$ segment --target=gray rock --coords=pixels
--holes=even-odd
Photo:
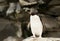
[[[11,22],[5,19],[1,18],[0,19],[0,32],[9,24],[11,24]]]
[[[22,39],[15,37],[10,36],[6,38],[2,41],[22,41]]]
[[[8,11],[7,9],[6,15],[8,15],[14,12],[16,4],[14,3],[10,3],[9,6]]]
[[[22,6],[33,5],[39,3],[39,4],[43,4],[45,2],[42,0],[26,0],[28,1],[23,0],[19,0],[19,1]]]
[[[44,26],[47,30],[47,31],[51,31],[52,30],[53,32],[53,29],[56,29],[60,27],[60,25],[58,23],[57,19],[51,16],[45,16],[45,15],[41,17],[42,22]]]
[[[57,16],[58,15],[59,17],[60,13],[60,6],[54,6],[48,10],[51,12],[51,15],[56,15]]]
[[[19,22],[17,23],[15,23],[15,25],[18,29],[17,33],[16,33],[19,38],[23,37],[22,36],[22,32],[21,23]]]
[[[6,6],[2,5],[4,6],[0,6],[0,12],[3,12],[6,8]]]
[[[16,8],[16,13],[20,13],[21,11],[21,7],[19,3],[17,3]]]
[[[59,25],[60,25],[60,16],[56,17],[57,20]]]
[[[24,41],[60,41],[60,38],[53,38],[51,37],[47,38],[49,37],[45,38],[47,37],[43,38],[35,38],[29,37],[23,40]]]
[[[0,12],[3,12],[5,10],[7,10],[5,9],[9,6],[8,5],[6,1],[2,2],[0,4]]]
[[[6,2],[6,0],[0,0],[0,2]]]
[[[17,37],[21,38],[22,36],[22,32],[20,28],[21,28],[21,24],[19,23],[15,23],[11,21],[9,21],[5,19],[0,19],[0,41],[1,41],[9,36],[16,37]],[[20,32],[21,32],[21,33],[20,34]]]
[[[19,1],[21,5],[21,6],[25,6],[30,5],[37,4],[37,2],[31,2],[31,3],[24,0],[19,0]]]
[[[51,0],[51,3],[50,1],[49,5],[53,5],[60,4],[60,0]]]

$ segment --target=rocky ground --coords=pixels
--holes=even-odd
[[[52,37],[48,38],[34,38],[30,37],[23,40],[24,41],[60,41],[60,38],[50,38]]]

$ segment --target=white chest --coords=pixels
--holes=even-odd
[[[32,16],[31,14],[30,19],[30,21],[32,34],[34,33],[38,35],[40,35],[42,33],[43,27],[42,23],[39,16],[38,15],[34,15]]]

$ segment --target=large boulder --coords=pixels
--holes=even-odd
[[[43,25],[47,32],[48,31],[54,31],[54,29],[58,29],[60,26],[58,23],[57,19],[55,17],[48,15],[40,15],[40,17],[42,21]]]
[[[2,18],[0,18],[0,41],[1,41],[6,38],[10,36],[15,37],[20,37],[18,38],[22,37],[21,24],[20,23],[16,23]],[[20,34],[20,32],[21,32],[21,33]]]

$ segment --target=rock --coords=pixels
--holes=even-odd
[[[37,1],[40,3],[38,4],[42,4],[46,3],[42,0]]]
[[[8,6],[3,5],[1,6],[0,7],[0,12],[2,12],[7,9],[5,8]]]
[[[21,26],[20,22],[19,24],[17,23],[15,23],[11,21],[5,19],[1,19],[0,17],[0,41],[1,41],[9,36],[15,37],[15,36],[20,38],[21,36],[22,38]],[[21,33],[20,34],[20,32],[21,32]]]
[[[6,38],[2,41],[22,41],[22,39],[15,37],[10,36]]]
[[[60,16],[60,6],[54,6],[49,9],[51,15]],[[49,13],[49,12],[48,11],[48,13]]]
[[[52,37],[48,38],[35,38],[29,37],[23,40],[24,41],[60,41],[60,38],[50,38]]]
[[[49,4],[49,5],[53,5],[60,4],[60,0],[51,0]]]
[[[42,22],[44,27],[49,29],[47,29],[47,30],[55,28],[56,29],[60,27],[60,25],[58,23],[56,18],[48,15],[45,15],[41,17]]]
[[[43,37],[51,37],[56,38],[60,38],[60,30],[59,32],[60,29],[57,29],[53,31],[46,31],[43,35]],[[58,30],[58,31],[57,32],[57,30]]]
[[[0,0],[0,2],[6,2],[6,0]]]
[[[5,9],[6,11],[6,9],[8,6],[7,1],[5,0],[0,0],[0,12],[3,12]]]
[[[59,25],[60,23],[60,16],[56,17],[56,18],[58,22]]]
[[[11,22],[5,19],[1,18],[0,19],[0,32],[7,26],[5,25],[11,24]]]
[[[49,0],[47,1],[47,0],[44,0],[46,2],[46,6],[45,7],[46,7],[46,9],[49,9],[47,10],[47,13],[45,12],[45,13],[50,15],[60,16],[60,0]],[[46,6],[47,6],[47,7]]]
[[[7,37],[9,38],[2,40],[5,41],[16,41],[16,39],[10,36],[11,37]]]
[[[24,0],[19,0],[19,1],[22,7],[23,6],[34,5],[38,3],[40,4],[44,4],[44,1],[42,0],[26,0],[28,1]]]
[[[22,36],[22,32],[21,23],[19,22],[17,23],[15,23],[15,27],[16,25],[18,29],[17,33],[16,33],[19,38],[23,37]]]
[[[15,7],[16,6],[15,3],[10,3],[9,6],[8,11],[7,9],[6,14],[7,16],[13,13],[14,13]]]
[[[31,3],[24,0],[19,0],[19,1],[22,7],[23,6],[28,5],[37,4],[37,2],[31,2]]]
[[[21,11],[21,7],[19,3],[17,3],[16,8],[16,13],[20,13]]]
[[[57,17],[56,17],[59,22],[60,20],[60,16],[59,16]]]

